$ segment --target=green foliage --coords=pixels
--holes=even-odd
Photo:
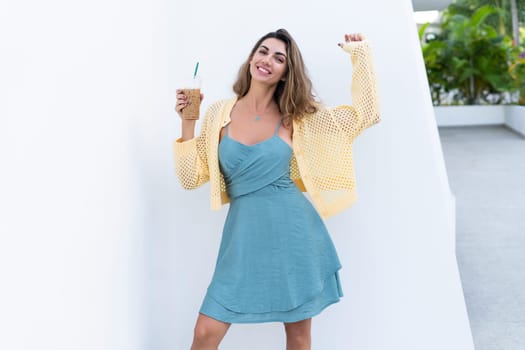
[[[509,36],[512,31],[512,20],[510,8],[511,7],[510,0],[454,0],[452,4],[448,8],[449,11],[467,16],[471,16],[478,8],[487,5],[502,10],[498,17],[491,17],[486,23],[496,29],[501,33],[507,33]],[[525,0],[517,0],[518,14],[519,21],[522,25],[525,25]]]
[[[525,79],[522,63],[518,63],[520,49],[514,46],[509,36],[500,33],[496,27],[502,18],[503,10],[487,5],[479,7],[473,10],[468,2],[473,1],[466,1],[462,4],[455,3],[449,6],[443,13],[441,25],[441,31],[434,40],[427,41],[422,47],[433,102],[436,106],[443,103],[460,104],[496,104],[504,102],[504,98],[519,90],[523,91],[524,87],[520,85]],[[421,28],[419,33],[421,38],[426,28]]]
[[[514,79],[515,84],[515,88],[519,91],[519,99],[518,103],[525,106],[525,57],[521,57],[510,67],[510,72]],[[525,56],[525,52],[522,54]]]

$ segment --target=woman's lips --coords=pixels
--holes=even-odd
[[[269,74],[268,75],[272,73],[267,69],[259,66],[257,66],[257,70],[265,74]]]

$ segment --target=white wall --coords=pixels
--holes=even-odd
[[[450,192],[431,104],[410,1],[341,2],[333,0],[319,1],[267,1],[263,3],[227,0],[219,2],[211,1],[165,3],[156,20],[157,32],[155,39],[157,119],[165,124],[156,126],[160,153],[165,157],[155,173],[165,190],[154,209],[160,211],[151,248],[153,278],[150,283],[153,293],[152,306],[151,349],[187,349],[191,341],[192,330],[199,306],[212,273],[226,211],[214,212],[209,211],[209,185],[194,191],[184,191],[179,186],[166,159],[170,158],[169,141],[179,136],[179,121],[172,110],[177,82],[192,74],[195,62],[200,61],[200,74],[204,80],[204,109],[214,100],[232,95],[231,85],[239,67],[257,38],[268,31],[284,26],[295,36],[302,50],[317,91],[327,104],[347,103],[351,68],[348,58],[336,45],[344,33],[360,31],[367,34],[373,45],[382,99],[383,122],[360,136],[355,145],[359,201],[353,208],[327,222],[343,263],[341,274],[345,297],[314,320],[313,337],[314,349],[418,349],[434,350],[450,349],[467,350],[473,347],[455,256],[454,200]],[[223,349],[283,349],[284,338],[281,324],[234,325],[224,340]]]
[[[457,126],[480,125],[505,125],[520,134],[525,136],[525,107],[517,105],[466,105],[462,106],[433,106],[436,119],[437,126]]]
[[[521,134],[521,135],[525,136],[525,106],[506,106],[505,111],[505,124],[515,131]]]
[[[489,105],[485,106],[475,105],[466,105],[462,106],[433,106],[436,119],[437,126],[451,126],[474,125],[491,125],[504,124],[506,117],[506,106],[502,105]]]
[[[142,199],[142,176],[131,131],[137,118],[148,119],[151,114],[151,6],[136,0],[116,1],[97,0],[85,2],[51,0],[47,1],[3,1],[0,10],[0,160],[0,349],[13,350],[132,350],[144,348],[144,289],[143,216],[146,206]]]

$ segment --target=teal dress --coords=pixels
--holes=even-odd
[[[225,178],[230,204],[224,227],[214,274],[199,312],[215,319],[229,323],[293,322],[313,317],[330,305],[339,301],[342,294],[338,273],[341,266],[333,243],[321,218],[310,202],[290,179],[290,163],[293,149],[278,135],[280,123],[272,137],[254,145],[245,145],[229,137],[227,125],[225,135],[219,144],[219,158],[221,171]]]

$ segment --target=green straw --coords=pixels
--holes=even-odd
[[[199,65],[199,62],[197,62],[195,68],[193,77],[195,80],[195,76],[196,77]]]

